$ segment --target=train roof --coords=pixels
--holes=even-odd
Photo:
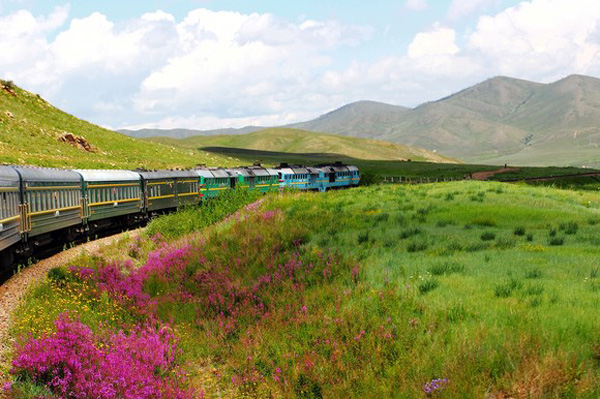
[[[12,166],[19,174],[24,182],[45,182],[68,183],[81,183],[81,176],[77,173],[73,171],[53,168],[47,168],[23,166]]]
[[[89,182],[104,182],[127,181],[140,181],[141,177],[140,173],[127,170],[92,170],[76,169],[74,171],[81,175],[84,181]]]
[[[240,175],[244,177],[252,177],[256,175],[247,169],[242,167],[240,168],[234,168],[228,169],[229,172],[235,175]]]
[[[183,171],[161,170],[156,170],[154,171],[135,171],[138,173],[146,180],[164,179],[189,178],[198,178],[198,174],[194,171]]]
[[[0,186],[5,187],[18,187],[20,180],[19,175],[15,169],[9,166],[0,166]]]
[[[212,172],[210,170],[206,169],[197,169],[193,171],[198,176],[206,178],[213,178],[214,176]]]
[[[210,171],[213,175],[214,177],[219,178],[227,177],[227,178],[232,176],[229,172],[228,170],[219,168],[220,169],[210,169]]]

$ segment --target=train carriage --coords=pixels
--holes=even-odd
[[[200,177],[200,189],[203,199],[207,199],[218,196],[222,191],[231,188],[235,188],[236,178],[226,170],[221,168],[202,169],[194,170]]]
[[[350,180],[351,186],[358,186],[360,182],[360,174],[359,170],[356,166],[352,165],[347,165],[348,170],[350,173]]]
[[[163,170],[161,171],[142,171],[138,173],[142,176],[143,185],[144,203],[145,210],[149,213],[170,209],[175,209],[183,205],[199,203],[199,179],[197,174],[193,172],[183,171],[175,171]]]
[[[143,208],[142,179],[139,173],[123,170],[75,170],[83,179],[84,204],[83,209],[84,221],[93,231],[103,225],[108,225],[121,222],[125,220],[131,223],[139,220]]]
[[[14,166],[15,171],[19,174],[21,182],[21,232],[23,236],[23,241],[36,247],[42,246],[56,240],[56,236],[53,232],[61,230],[64,234],[66,239],[74,237],[82,222],[82,185],[81,176],[77,173],[67,170]],[[27,249],[32,249],[31,245],[26,245]]]
[[[0,266],[6,266],[12,263],[13,257],[12,246],[21,240],[20,227],[21,218],[20,211],[20,180],[19,175],[13,168],[6,166],[0,166],[0,262]]]
[[[177,199],[178,207],[189,205],[196,205],[200,203],[202,199],[202,195],[200,192],[200,180],[198,174],[193,171],[178,171],[176,179]]]
[[[248,168],[240,167],[238,168],[233,168],[227,169],[231,177],[235,179],[235,187],[238,188],[255,189],[255,177],[254,173],[247,169]]]
[[[311,189],[317,189],[317,179],[313,172],[303,166],[282,164],[276,169],[279,175],[280,188],[293,188],[306,190]]]
[[[256,165],[245,168],[254,175],[254,188],[264,193],[271,191],[277,191],[279,187],[279,177],[277,171],[273,169],[265,168],[259,165]]]

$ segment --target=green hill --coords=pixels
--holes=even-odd
[[[324,157],[334,157],[361,159],[403,161],[408,159],[419,161],[454,163],[458,161],[433,152],[393,143],[327,134],[287,128],[269,128],[256,132],[240,135],[197,136],[184,139],[156,138],[147,139],[150,141],[162,143],[189,149],[223,147],[227,148],[286,153],[320,155]]]
[[[158,168],[190,167],[200,163],[211,165],[225,165],[238,164],[239,160],[208,153],[139,140],[124,135],[92,124],[74,117],[56,108],[40,97],[14,86],[11,82],[1,81],[0,88],[0,162],[11,164],[24,164],[40,166],[75,168],[135,168],[139,167]]]

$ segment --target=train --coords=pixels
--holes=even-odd
[[[24,166],[0,165],[0,271],[34,254],[41,248],[74,241],[81,238],[90,237],[114,228],[139,226],[158,214],[171,212],[187,205],[198,205],[217,196],[225,190],[244,188],[265,193],[291,188],[324,192],[328,190],[358,186],[361,177],[358,167],[337,162],[332,164],[322,164],[311,167],[283,164],[273,168],[266,168],[258,164],[233,168],[215,168],[199,167],[189,170],[112,170],[60,169]]]

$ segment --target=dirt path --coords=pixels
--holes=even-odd
[[[24,295],[30,288],[44,279],[51,268],[62,265],[78,256],[83,252],[92,253],[97,253],[102,247],[117,241],[125,235],[133,238],[140,234],[143,228],[89,242],[59,253],[30,266],[12,277],[2,285],[0,287],[0,397],[2,397],[2,384],[7,378],[3,371],[10,362],[10,352],[14,344],[9,335],[9,331],[12,320],[12,314],[19,304]]]
[[[486,180],[491,177],[497,174],[514,171],[518,171],[520,169],[518,168],[512,167],[509,167],[505,168],[501,168],[496,170],[490,171],[478,172],[472,173],[472,179],[477,180]]]

